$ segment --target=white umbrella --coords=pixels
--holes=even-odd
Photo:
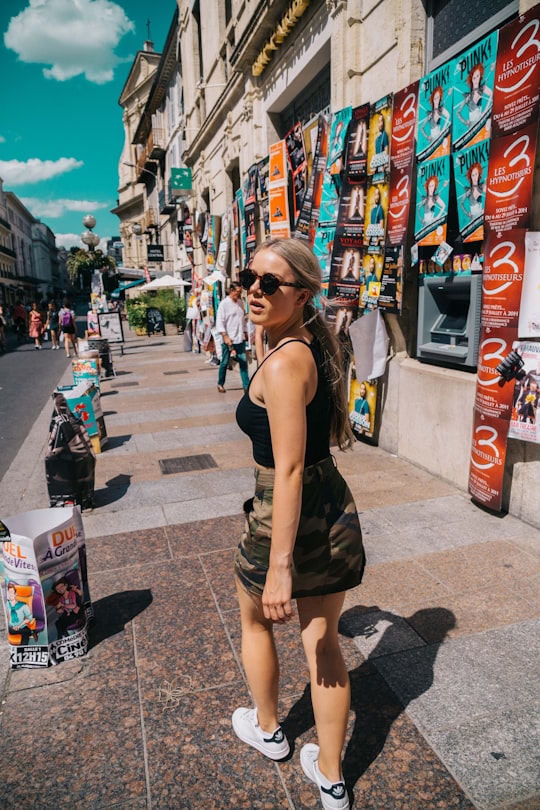
[[[174,277],[170,275],[165,275],[160,278],[157,278],[148,283],[141,288],[143,291],[172,288],[178,288],[191,286],[191,283]]]

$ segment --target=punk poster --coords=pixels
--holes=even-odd
[[[453,157],[454,176],[456,189],[459,231],[463,242],[479,241],[484,238],[484,229],[483,224],[490,141],[484,140],[476,144],[462,150],[454,152]]]
[[[417,155],[418,162],[450,155],[452,112],[452,78],[451,71],[452,63],[448,62],[443,65],[421,79],[419,83],[418,96]]]
[[[386,238],[389,245],[394,246],[403,245],[406,239],[410,207],[412,199],[412,190],[418,91],[418,81],[393,95],[393,116],[390,157],[390,184]]]
[[[285,143],[292,176],[293,198],[293,207],[294,225],[297,223],[305,196],[307,183],[307,159],[301,122],[297,121],[293,127],[285,134]]]
[[[461,149],[490,137],[496,55],[497,55],[498,32],[495,31],[456,58],[453,63],[453,103],[452,144],[455,149]]]
[[[519,338],[540,338],[540,232],[526,232],[525,237],[525,256],[523,285],[521,295],[521,302],[519,310],[518,332]]]
[[[499,32],[499,42],[495,73],[492,119],[492,137],[497,137],[515,132],[538,120],[539,108],[540,64],[540,6],[536,7],[504,26]]]
[[[535,122],[524,129],[509,135],[492,139],[491,143],[484,218],[486,226],[497,231],[529,227],[538,122]]]
[[[339,111],[332,116],[329,139],[326,165],[322,187],[319,221],[319,225],[336,225],[338,213],[339,195],[341,190],[341,184],[343,164],[343,156],[347,131],[352,112],[351,106]]]
[[[383,180],[390,167],[390,141],[392,126],[392,93],[378,100],[372,107],[371,112],[368,143],[367,166],[367,173],[377,181]]]
[[[417,185],[415,223],[415,241],[422,245],[438,245],[446,239],[446,231],[450,181],[450,157],[446,156],[419,164],[417,168]]]
[[[355,181],[360,180],[365,178],[367,170],[368,136],[370,105],[364,104],[353,109],[349,130],[346,154],[346,177],[350,180]]]
[[[514,392],[512,415],[508,437],[540,444],[540,415],[539,411],[540,399],[540,343],[519,343],[514,344],[514,349],[521,357],[523,365],[516,377]]]

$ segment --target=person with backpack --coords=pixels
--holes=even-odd
[[[64,343],[67,358],[71,356],[70,347],[74,348],[73,349],[74,356],[78,356],[76,327],[75,322],[75,314],[73,310],[71,310],[68,299],[64,299],[63,304],[59,312],[59,323],[61,332],[64,336]]]

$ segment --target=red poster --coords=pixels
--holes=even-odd
[[[500,233],[490,232],[486,242],[484,261],[482,310],[481,321],[484,328],[501,329],[510,328],[514,329],[514,339],[517,339],[517,331],[525,261],[525,230],[516,229]]]
[[[391,163],[392,169],[396,168],[402,170],[412,168],[415,151],[415,136],[417,112],[418,90],[419,83],[418,81],[394,94],[391,141]]]
[[[498,232],[516,228],[527,228],[529,224],[535,159],[537,128],[539,124],[535,123],[516,133],[492,140],[489,159],[489,168],[484,215],[484,221],[486,226]]]
[[[489,417],[476,411],[473,430],[469,479],[469,491],[474,500],[493,510],[501,511],[502,505],[502,490],[506,452],[507,437],[510,421],[505,419],[494,417]]]
[[[540,34],[539,7],[537,6],[527,13],[509,23],[500,30],[498,52],[496,66],[492,118],[492,137],[497,137],[514,132],[538,120],[540,76]]]
[[[516,338],[516,329],[498,329],[490,327],[483,327],[479,348],[477,386],[476,390],[475,407],[480,414],[490,417],[499,417],[507,420],[511,418],[514,391],[513,381],[505,382],[501,387],[499,383],[501,378],[496,369],[502,361],[511,351]]]

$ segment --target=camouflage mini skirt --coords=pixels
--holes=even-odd
[[[293,598],[337,593],[357,586],[361,581],[365,564],[365,558],[360,525],[353,497],[345,481],[337,469],[332,456],[304,469],[301,513],[293,555],[292,569],[293,583]],[[272,508],[275,470],[255,468],[256,487],[254,497],[245,503],[246,526],[235,556],[235,572],[243,586],[251,593],[262,595],[268,570],[272,527]]]

